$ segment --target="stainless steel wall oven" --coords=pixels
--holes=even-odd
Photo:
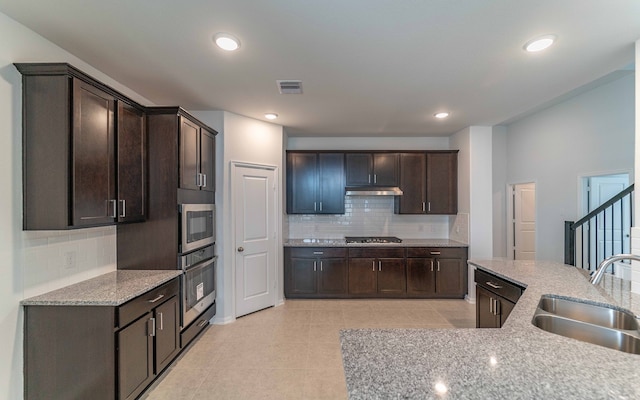
[[[180,260],[181,266],[184,272],[182,279],[182,328],[186,327],[213,303],[214,303],[216,294],[216,264],[217,258],[214,254],[214,246],[211,245],[187,254],[181,255]]]
[[[180,233],[180,253],[184,254],[211,244],[215,243],[215,206],[212,204],[182,204],[180,207],[181,228]]]

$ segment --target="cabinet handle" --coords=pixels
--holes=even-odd
[[[495,299],[494,307],[494,311],[495,315],[500,315],[500,302],[497,300],[499,299]]]
[[[371,183],[371,174],[368,174],[368,183]]]
[[[430,269],[432,273],[434,270],[434,264],[433,260],[430,261],[430,266],[431,268]]]
[[[374,174],[374,184],[378,183],[377,182],[377,174]]]
[[[428,204],[428,212],[431,212],[431,205],[429,201]]]
[[[320,271],[323,272],[323,261],[320,261]]]
[[[203,183],[202,187],[207,187],[207,176],[206,174],[202,174],[203,178]]]
[[[121,204],[122,204],[121,209],[120,217],[123,218],[127,217],[126,216],[126,200],[120,200]]]
[[[314,212],[317,211],[317,204],[318,203],[314,202]]]
[[[487,286],[491,287],[495,289],[500,289],[503,287],[501,286],[500,286],[489,281],[485,282]]]
[[[314,272],[318,271],[317,270],[317,261],[314,261]]]
[[[150,318],[151,326],[150,333],[149,331],[149,336],[156,336],[156,327],[155,318]]]
[[[319,210],[322,211],[323,211],[323,206],[322,202],[319,202]]]
[[[313,254],[316,255],[323,255],[323,251],[314,251]]]
[[[111,213],[110,217],[113,218],[117,218],[117,200],[113,199],[115,200],[108,200],[108,202],[111,207]]]
[[[437,268],[438,273],[440,270],[440,263],[438,259],[436,262]]]
[[[201,327],[205,325],[206,323],[207,325],[207,320],[202,320],[199,324],[198,322],[198,327]]]
[[[381,271],[381,261],[378,261],[378,271]]]
[[[493,298],[489,297],[491,298],[488,300],[490,300],[489,304],[490,312],[492,315],[495,315],[493,309]]]
[[[372,271],[376,272],[375,271],[375,261],[376,260],[372,261],[372,268],[373,266]]]
[[[158,301],[164,297],[164,294],[161,294],[159,295],[155,298],[151,300],[148,300],[149,303],[154,303]]]
[[[162,331],[163,329],[163,313],[158,313],[159,319],[159,330]]]
[[[425,202],[422,202],[422,212],[426,212],[426,207]]]
[[[197,187],[201,187],[201,175],[202,174],[198,173],[196,175],[196,185]]]
[[[439,251],[430,251],[430,254],[433,255],[439,255],[442,253]]]

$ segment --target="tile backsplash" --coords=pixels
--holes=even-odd
[[[446,239],[450,237],[451,221],[457,216],[427,215],[402,215],[394,214],[394,198],[390,196],[346,196],[345,201],[345,215],[287,215],[284,225],[290,239],[322,239],[341,238],[345,236],[396,236],[407,239],[418,239],[423,238]]]

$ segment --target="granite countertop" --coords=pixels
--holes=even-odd
[[[468,247],[468,245],[463,243],[448,239],[402,239],[402,243],[346,243],[345,238],[337,238],[335,239],[289,239],[283,243],[285,247],[403,247]]]
[[[92,306],[118,306],[161,285],[182,274],[182,270],[118,270],[37,296],[23,300],[21,304],[25,306],[41,305]]]
[[[471,265],[498,275],[527,287],[502,329],[354,329],[341,331],[342,352],[348,392],[350,400],[395,398],[418,399],[432,398],[445,399],[640,399],[640,381],[638,377],[640,355],[629,354],[549,333],[530,324],[541,294],[556,294],[622,306],[640,315],[640,296],[632,294],[620,283],[609,278],[598,288],[590,284],[585,273],[577,268],[558,263],[540,261],[470,260]]]

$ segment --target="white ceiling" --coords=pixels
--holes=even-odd
[[[449,135],[469,125],[493,125],[511,120],[633,62],[635,41],[640,38],[640,0],[183,0],[0,0],[1,11],[159,105],[180,105],[189,110],[225,110],[263,120],[265,112],[277,112],[289,135],[381,135],[386,136]],[[550,33],[558,35],[557,43],[544,53],[524,53],[522,45],[532,37]],[[223,52],[212,45],[211,36],[220,31],[232,33],[241,39],[241,49],[233,53]],[[302,79],[303,95],[279,95],[276,84],[277,79]],[[444,121],[433,119],[434,112],[447,109],[452,116]]]

